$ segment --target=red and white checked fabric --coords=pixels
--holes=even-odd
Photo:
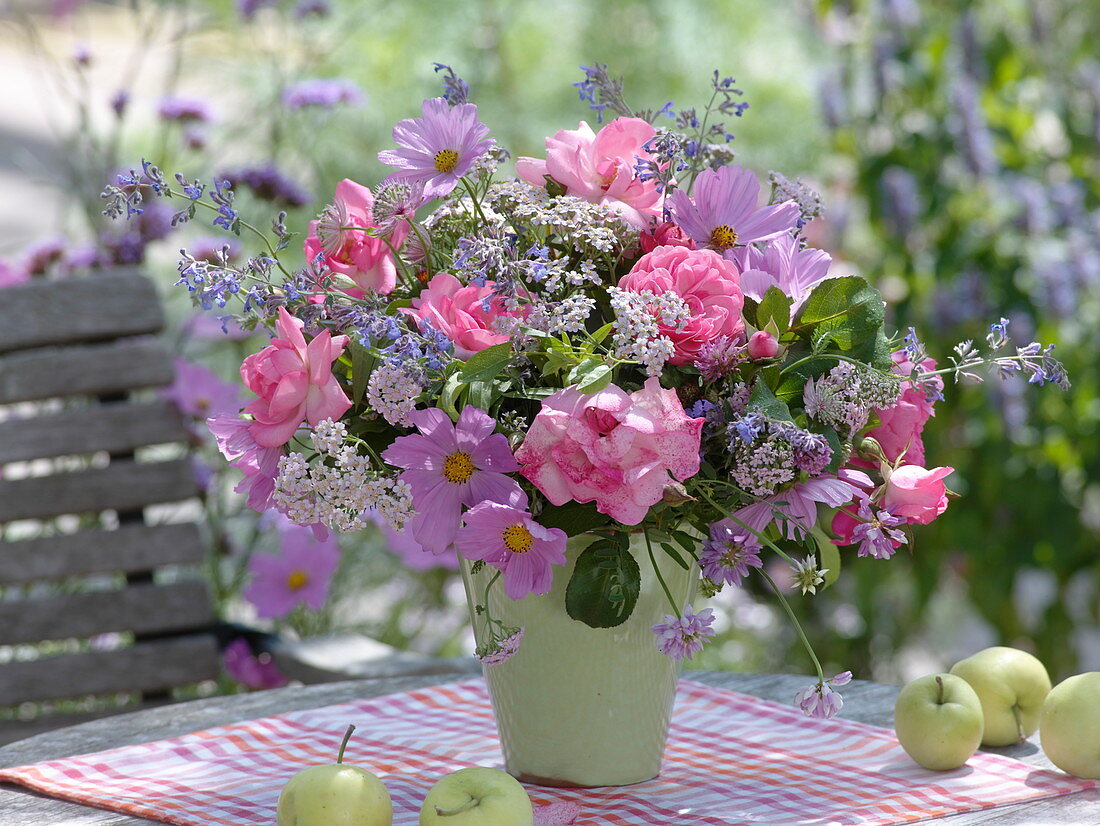
[[[922,770],[905,755],[890,731],[850,721],[806,719],[797,709],[688,681],[681,681],[662,773],[657,779],[628,787],[582,790],[527,787],[536,806],[571,800],[581,807],[577,825],[636,826],[643,824],[726,826],[733,824],[879,824],[912,823],[930,817],[1070,793],[1100,786],[995,754],[977,753],[963,769],[940,774]],[[19,783],[49,795],[182,826],[271,826],[280,789],[295,772],[309,765],[332,763],[347,724],[358,726],[344,760],[380,775],[394,800],[394,826],[417,824],[420,805],[429,787],[444,774],[469,765],[501,766],[501,755],[484,680],[470,681],[243,722],[167,740],[0,771],[0,780]]]

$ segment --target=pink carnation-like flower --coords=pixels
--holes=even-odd
[[[509,336],[494,331],[493,319],[510,315],[501,305],[499,299],[494,299],[486,311],[484,303],[491,295],[495,282],[487,279],[484,286],[464,285],[451,274],[442,272],[436,274],[417,298],[412,299],[412,308],[403,308],[402,312],[429,324],[455,344],[455,357],[465,360],[481,350],[509,340]]]
[[[545,594],[549,592],[553,578],[553,566],[566,564],[565,550],[567,539],[565,532],[559,529],[548,529],[537,523],[527,511],[527,497],[523,497],[516,506],[489,501],[484,501],[466,512],[463,517],[465,524],[455,536],[455,545],[465,559],[485,561],[502,572],[506,595],[516,601],[532,594]]]
[[[276,447],[286,444],[304,420],[315,426],[325,419],[338,420],[352,405],[332,372],[332,364],[340,356],[348,342],[347,336],[332,336],[326,329],[307,344],[302,331],[304,323],[280,307],[276,330],[280,337],[274,338],[269,346],[245,359],[241,367],[241,376],[246,386],[259,397],[244,409],[254,418],[250,431],[256,442],[262,447]]]
[[[671,291],[684,300],[691,313],[690,319],[680,328],[668,325],[660,325],[661,332],[673,342],[674,352],[668,363],[678,365],[693,363],[705,344],[721,336],[739,340],[745,329],[742,314],[744,301],[740,286],[740,273],[736,265],[710,250],[697,250],[682,246],[662,246],[643,256],[619,283],[619,288],[635,292],[650,290],[657,295]]]
[[[927,469],[919,465],[901,465],[887,475],[883,504],[893,515],[905,518],[909,523],[928,524],[944,512],[948,504],[947,488],[942,480],[955,470],[949,466]]]
[[[546,139],[547,157],[543,160],[527,157],[517,158],[516,171],[520,178],[539,187],[545,186],[547,175],[566,189],[566,194],[611,207],[632,225],[641,229],[651,223],[659,210],[660,195],[654,182],[644,182],[636,178],[634,168],[639,159],[650,160],[652,155],[643,147],[656,133],[655,128],[643,119],[631,117],[619,117],[605,125],[597,135],[585,121],[580,122],[577,130],[561,130]]]
[[[928,398],[925,392],[908,381],[903,383],[897,403],[891,408],[876,411],[880,424],[868,432],[867,436],[875,438],[882,448],[887,461],[895,463],[903,456],[907,464],[924,465],[925,455],[922,434],[925,424],[934,413],[934,400]],[[914,365],[907,357],[904,349],[893,353],[893,372],[898,375],[909,376]],[[935,370],[936,362],[928,357],[919,365],[926,371]],[[937,377],[938,388],[942,389],[942,381]]]
[[[279,470],[278,461],[284,454],[281,446],[265,447],[258,444],[251,431],[254,422],[237,414],[221,413],[207,419],[206,423],[216,440],[219,450],[232,466],[242,471],[244,478],[233,490],[247,495],[247,506],[261,513],[273,507],[274,482]]]
[[[587,396],[571,386],[546,398],[516,456],[522,467],[521,472],[555,505],[595,501],[599,511],[628,526],[640,523],[650,507],[660,501],[671,477],[683,481],[698,473],[700,436],[704,419],[688,417],[674,391],[661,388],[657,378],[649,378],[642,389],[629,394],[614,385]]]
[[[304,243],[304,251],[307,261],[313,262],[319,255],[331,271],[348,277],[363,289],[347,291],[350,296],[361,298],[368,289],[383,294],[393,291],[396,281],[396,265],[386,240],[355,229],[342,229],[346,227],[378,228],[373,217],[373,196],[370,189],[347,178],[337,185],[333,204],[320,219],[310,222],[310,233]],[[395,226],[388,243],[395,248],[400,247],[408,231],[407,225],[402,222]]]

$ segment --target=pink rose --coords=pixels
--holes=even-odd
[[[744,331],[744,322],[741,315],[744,301],[740,286],[740,273],[736,265],[711,250],[696,250],[681,246],[662,246],[643,256],[619,283],[619,288],[635,292],[649,290],[658,295],[670,291],[682,298],[691,312],[691,317],[681,329],[661,324],[661,332],[672,341],[675,349],[669,364],[680,365],[692,363],[698,358],[700,347],[722,335],[738,340]]]
[[[596,501],[597,509],[623,524],[632,525],[642,522],[650,507],[660,501],[671,476],[682,482],[699,472],[700,435],[704,419],[687,417],[674,390],[661,389],[657,378],[649,378],[642,389],[629,394],[613,384],[601,392],[585,395],[571,386],[545,399],[524,441],[515,455],[523,474],[554,504]]]
[[[747,345],[747,352],[749,357],[754,360],[770,358],[774,358],[778,353],[778,342],[775,336],[769,332],[762,330],[750,335]]]
[[[639,237],[639,242],[643,253],[648,253],[661,246],[684,246],[692,249],[696,248],[695,242],[677,225],[670,221],[666,221],[650,229],[644,230]]]
[[[888,462],[894,463],[904,455],[905,462],[922,466],[926,458],[921,434],[927,421],[934,413],[934,402],[928,400],[924,391],[907,381],[902,383],[902,391],[894,407],[877,411],[880,424],[866,434],[878,441]],[[906,357],[904,349],[893,353],[893,373],[907,377],[911,373],[913,365]],[[935,370],[936,362],[931,359],[925,359],[920,366],[926,370]],[[936,382],[941,390],[944,384],[937,377]]]
[[[349,294],[360,299],[368,289],[383,294],[391,292],[396,284],[396,266],[391,251],[385,240],[362,231],[331,229],[331,238],[327,238],[327,252],[317,233],[318,221],[311,221],[310,234],[304,242],[304,251],[307,261],[311,262],[321,255],[327,267],[333,272],[346,276],[355,282],[362,290],[348,289]],[[334,201],[335,212],[342,226],[376,228],[373,218],[373,196],[370,189],[345,178],[337,186]],[[388,239],[393,248],[399,248],[409,229],[403,222],[398,224]]]
[[[302,332],[303,323],[280,306],[276,330],[280,337],[274,338],[269,346],[245,359],[241,367],[241,376],[246,386],[259,397],[244,409],[254,417],[249,431],[260,447],[276,447],[286,444],[303,421],[316,425],[326,419],[338,420],[352,405],[332,372],[332,364],[340,356],[348,342],[348,336],[332,336],[326,329],[307,344]]]
[[[493,319],[514,314],[505,311],[499,299],[493,299],[487,312],[483,303],[492,293],[495,282],[487,279],[484,286],[464,285],[453,275],[441,272],[436,274],[417,298],[412,299],[412,308],[403,308],[402,312],[428,323],[454,343],[456,357],[463,360],[491,346],[508,341],[510,336],[494,331]]]
[[[605,125],[597,135],[584,121],[580,122],[577,130],[561,130],[546,140],[547,156],[545,160],[523,157],[517,158],[516,171],[520,178],[539,187],[545,186],[547,175],[566,189],[566,194],[611,207],[632,225],[641,228],[650,224],[659,211],[660,194],[654,183],[637,180],[634,167],[639,158],[648,160],[652,155],[642,147],[657,133],[654,127],[641,118],[619,117]]]
[[[927,469],[919,465],[911,464],[901,466],[887,474],[883,504],[895,515],[906,519],[911,523],[928,524],[944,512],[948,504],[947,489],[942,480],[954,471],[950,466]]]

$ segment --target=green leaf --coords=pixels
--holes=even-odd
[[[816,349],[831,340],[842,350],[847,350],[874,338],[881,329],[884,319],[884,305],[881,294],[858,275],[825,280],[815,288],[805,303],[793,328],[801,335],[809,335]]]
[[[764,381],[758,381],[754,386],[749,399],[749,407],[759,409],[762,413],[770,418],[789,421],[794,421],[787,405],[776,397]]]
[[[575,536],[610,524],[610,518],[596,509],[595,503],[587,503],[583,504],[571,502],[561,506],[547,506],[537,518],[538,523],[547,528],[556,528],[564,530],[568,536]]]
[[[607,364],[600,364],[586,375],[577,385],[578,390],[582,393],[587,394],[595,393],[606,388],[610,384],[612,376],[612,370]]]
[[[370,373],[375,359],[367,348],[354,339],[352,339],[349,346],[352,360],[352,403],[357,404],[362,400],[368,383]]]
[[[773,320],[778,331],[777,335],[781,335],[787,331],[790,325],[790,319],[791,299],[777,287],[773,285],[768,288],[758,308],[756,325],[757,329],[763,329]]]
[[[821,567],[826,570],[824,577],[824,587],[828,587],[839,578],[841,566],[840,548],[827,538],[828,537],[817,537],[817,543],[820,556]]]
[[[513,356],[512,346],[510,342],[503,342],[480,351],[466,361],[460,371],[463,381],[470,382],[481,380],[492,380],[510,363]]]
[[[829,473],[835,473],[846,458],[842,450],[841,442],[839,436],[835,430],[831,428],[827,428],[822,433],[833,451],[829,464],[825,471]]]
[[[666,554],[672,558],[682,569],[687,570],[689,569],[689,565],[677,549],[670,544],[666,543],[660,543],[660,547],[664,550]]]
[[[747,296],[744,299],[742,315],[746,322],[759,330],[757,323],[758,319],[758,314],[759,302]]]
[[[614,322],[609,322],[590,334],[590,339],[597,345],[603,342],[612,331],[614,328]]]
[[[466,402],[476,408],[486,411],[491,407],[493,399],[493,383],[490,381],[474,381],[468,383],[468,388]]]
[[[618,543],[608,540],[600,540],[587,547],[577,559],[573,573],[566,590],[566,610],[570,617],[594,628],[610,628],[620,625],[627,620],[633,611],[640,593],[641,581],[639,566],[631,554]]]
[[[468,386],[461,379],[461,372],[457,372],[448,376],[441,391],[439,401],[439,407],[450,416],[452,420],[457,422],[459,415],[457,408],[457,401]]]

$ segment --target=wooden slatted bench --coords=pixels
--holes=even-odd
[[[39,282],[0,290],[0,662],[0,743],[96,716],[170,701],[181,688],[198,686],[219,676],[215,612],[206,586],[193,571],[204,559],[204,543],[196,523],[151,524],[147,508],[193,499],[198,490],[184,446],[189,435],[174,408],[151,392],[173,381],[173,354],[156,336],[165,322],[154,285],[137,273],[119,273],[61,282]]]

